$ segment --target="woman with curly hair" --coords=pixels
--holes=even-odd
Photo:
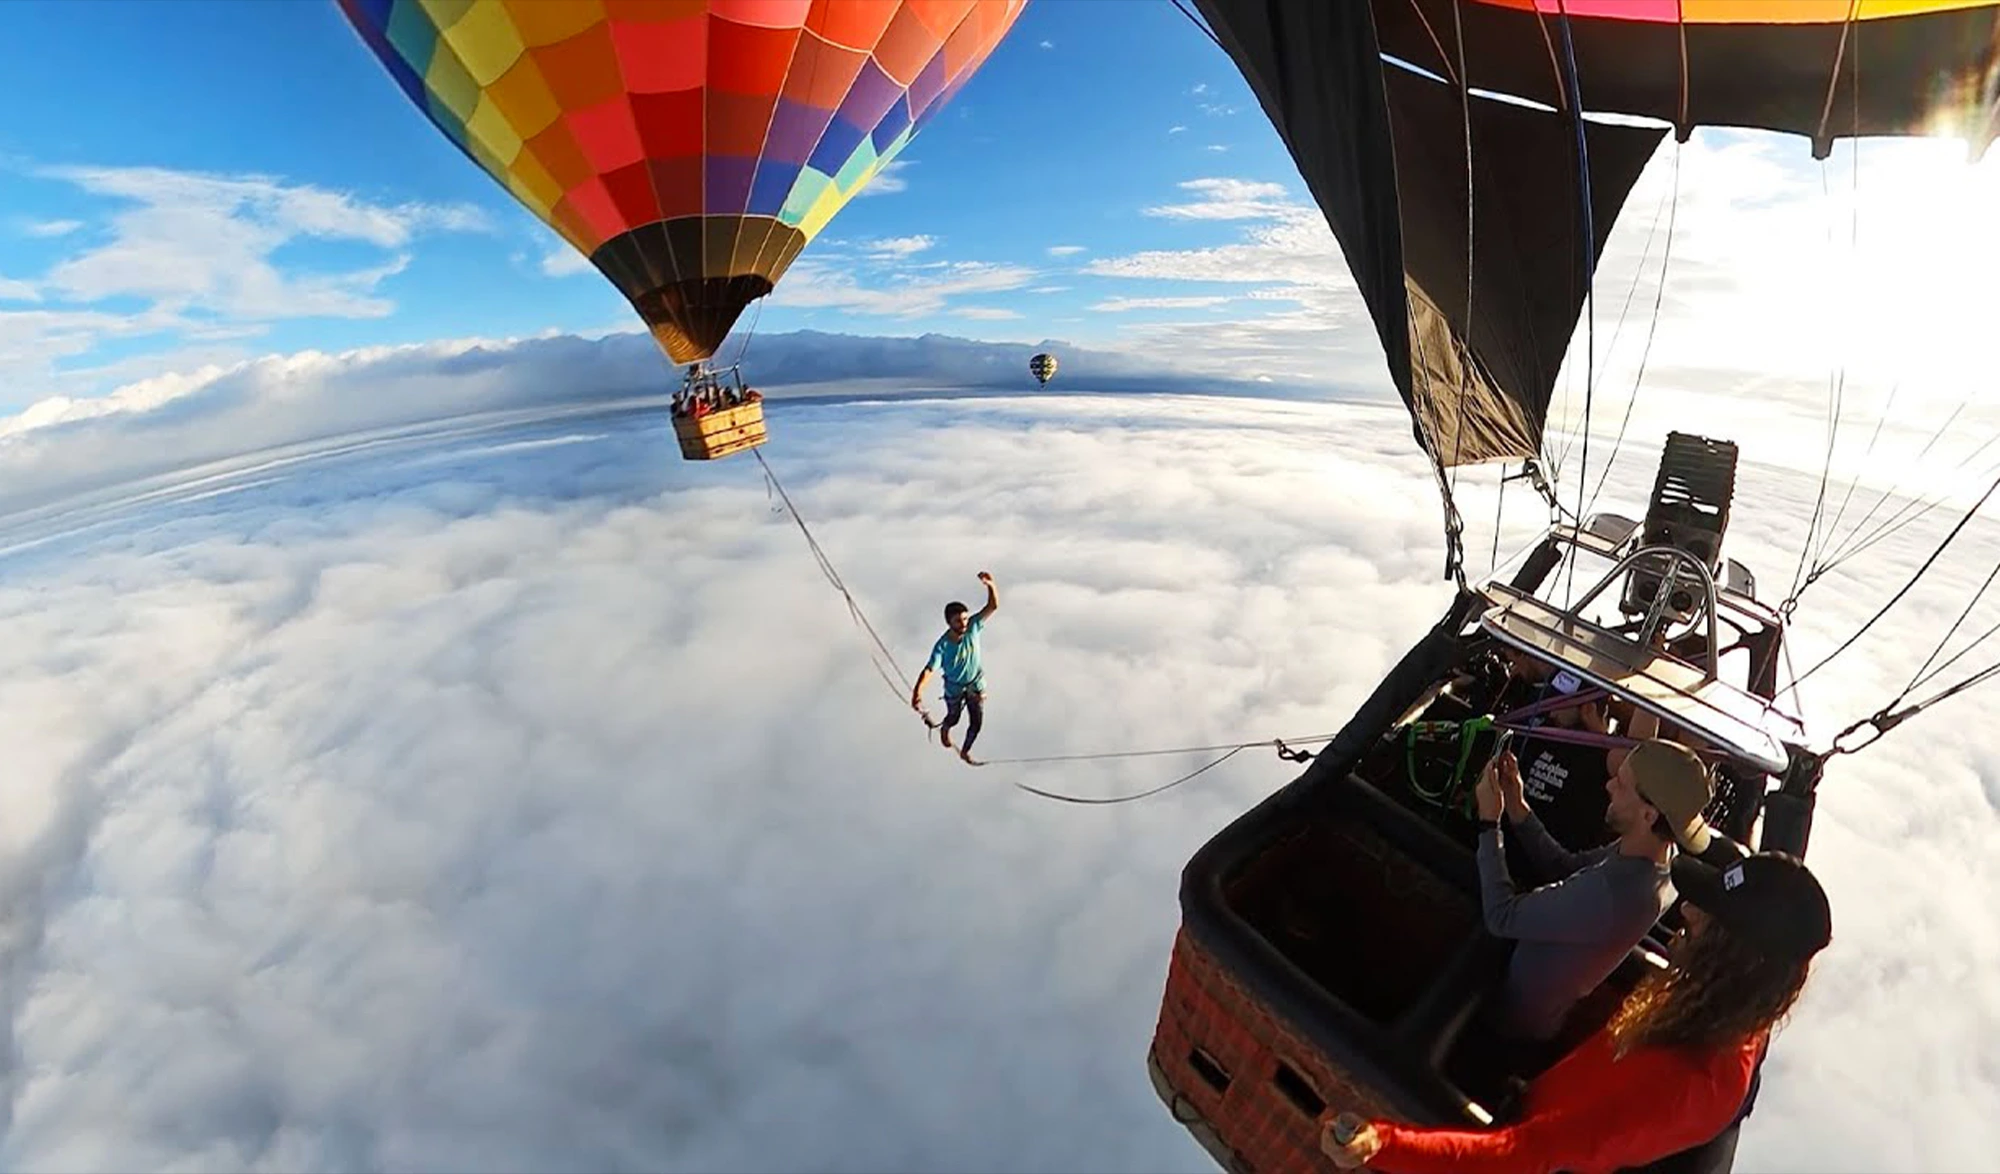
[[[1493,1130],[1415,1127],[1380,1120],[1364,1124],[1350,1136],[1330,1117],[1323,1126],[1321,1148],[1343,1170],[1362,1166],[1392,1174],[1429,1174],[1434,1171],[1601,1174],[1645,1164],[1713,1139],[1729,1126],[1743,1104],[1769,1034],[1793,1006],[1807,980],[1811,959],[1831,941],[1830,909],[1823,889],[1801,861],[1781,852],[1760,852],[1720,868],[1689,854],[1675,858],[1672,881],[1684,900],[1685,930],[1671,948],[1668,967],[1643,979],[1607,1023],[1529,1086],[1517,1121]]]

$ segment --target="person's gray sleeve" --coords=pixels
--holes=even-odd
[[[1499,830],[1481,832],[1477,852],[1484,920],[1488,931],[1503,938],[1585,943],[1605,940],[1624,928],[1614,924],[1605,875],[1601,872],[1574,873],[1557,882],[1521,892],[1517,890],[1507,868]]]
[[[1526,818],[1518,822],[1509,821],[1509,826],[1517,833],[1519,842],[1538,878],[1553,880],[1567,876],[1588,864],[1596,856],[1596,851],[1574,852],[1564,847],[1549,833],[1537,814],[1531,808]]]

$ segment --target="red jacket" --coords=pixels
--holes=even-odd
[[[1739,1045],[1703,1056],[1661,1047],[1638,1048],[1621,1059],[1613,1059],[1609,1034],[1599,1030],[1528,1087],[1519,1119],[1505,1127],[1488,1130],[1430,1129],[1377,1121],[1373,1125],[1383,1145],[1367,1167],[1388,1174],[1426,1174],[1447,1172],[1509,1174],[1603,1174],[1646,1163],[1710,1140],[1729,1124],[1745,1100],[1764,1038],[1760,1033]]]

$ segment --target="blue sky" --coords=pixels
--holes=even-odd
[[[109,404],[151,406],[259,358],[460,340],[637,331],[638,318],[600,275],[455,149],[414,110],[328,0],[260,4],[177,2],[0,4],[0,43],[28,47],[9,61],[14,108],[38,113],[0,123],[0,435]],[[1048,340],[1159,374],[1163,388],[1225,378],[1294,393],[1394,402],[1378,345],[1337,244],[1262,111],[1226,56],[1168,0],[1034,0],[984,68],[867,193],[846,206],[745,321],[764,335],[802,329],[869,336],[942,333],[1026,348]],[[1724,431],[1759,437],[1755,459],[1819,468],[1829,387],[1841,386],[1851,415],[1835,463],[1884,464],[1865,425],[1898,397],[1888,441],[1910,456],[1987,368],[1987,284],[2000,259],[2000,152],[1971,168],[1956,141],[1874,140],[1816,163],[1802,138],[1710,130],[1662,148],[1630,195],[1599,267],[1594,351],[1580,324],[1551,408],[1557,430],[1577,424],[1588,397],[1595,432],[1618,431],[1631,404],[1630,435],[1642,443],[1720,412],[1732,415]],[[1090,364],[1077,362],[1057,388],[1088,390]],[[1999,427],[1979,406],[1960,423]]]
[[[0,43],[34,48],[10,62],[14,108],[47,112],[0,126],[0,273],[1,355],[10,357],[0,411],[53,393],[84,394],[194,360],[480,336],[631,329],[637,322],[623,300],[562,241],[454,150],[405,100],[328,2],[0,5]],[[1065,4],[1033,3],[979,75],[878,184],[837,216],[765,307],[758,329],[910,334],[933,330],[987,338],[1105,340],[1145,323],[1227,315],[1226,302],[1146,305],[1145,298],[1216,299],[1242,283],[1091,274],[1088,267],[1145,252],[1225,245],[1243,238],[1242,223],[1213,217],[1144,215],[1142,209],[1233,194],[1270,200],[1304,193],[1287,156],[1239,77],[1206,37],[1167,1]],[[159,263],[168,236],[197,247],[204,233],[240,238],[246,221],[262,227],[244,255],[268,262],[281,288],[228,290],[241,274],[199,279],[198,264]],[[312,196],[345,201],[338,238],[304,236]],[[261,187],[172,191],[174,175],[261,183]],[[185,294],[189,307],[151,330],[145,315]],[[1186,182],[1251,180],[1265,187],[1182,189]],[[205,226],[185,214],[190,202],[215,210]],[[76,270],[78,258],[107,248],[106,263]],[[119,315],[117,325],[77,315]]]

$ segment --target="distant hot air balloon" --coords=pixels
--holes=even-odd
[[[1029,371],[1038,381],[1038,385],[1045,386],[1055,374],[1059,365],[1055,357],[1047,353],[1038,353],[1029,360]]]
[[[1028,0],[336,0],[344,14],[408,96],[453,143],[588,258],[629,300],[673,363],[696,364],[711,357],[749,302],[769,293],[806,244],[876,175],[978,70],[1024,9]]]

